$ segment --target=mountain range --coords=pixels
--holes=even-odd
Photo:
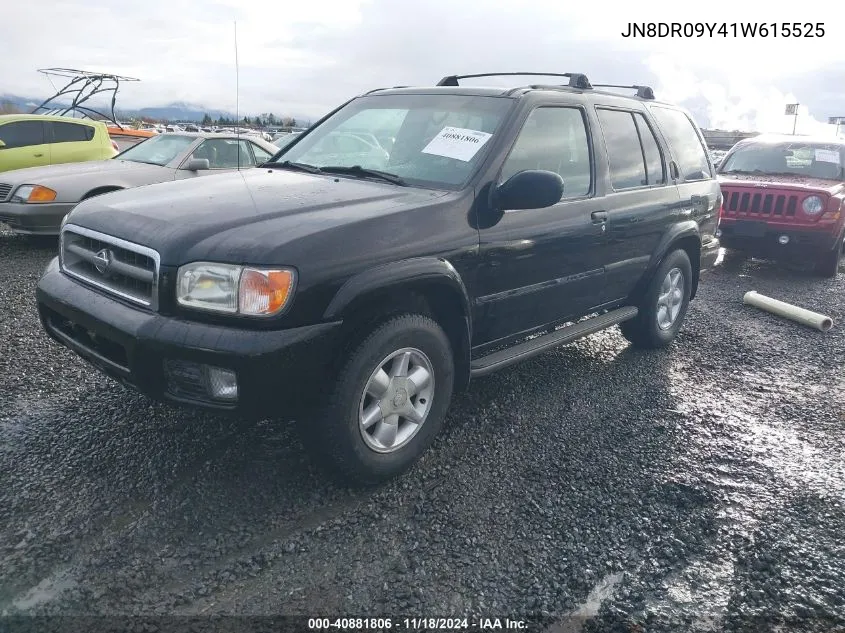
[[[157,120],[182,121],[201,121],[207,113],[214,120],[224,117],[231,119],[236,119],[235,113],[222,110],[184,102],[176,102],[165,105],[126,109],[116,108],[116,112],[119,118],[140,117],[146,117]],[[24,112],[29,112],[40,104],[43,99],[7,94],[1,94],[0,99],[0,104],[7,103]],[[294,118],[298,124],[314,122],[320,117],[312,113],[278,111],[273,113],[277,118],[288,117]],[[92,108],[104,112],[108,111],[108,107],[98,104]],[[262,113],[255,113],[241,112],[240,117],[247,116],[251,118]],[[57,103],[57,107],[62,106],[66,107],[70,103]]]

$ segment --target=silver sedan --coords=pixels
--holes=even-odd
[[[280,149],[258,137],[230,134],[198,133],[165,133],[150,138],[127,149],[111,159],[29,168],[4,172],[0,177],[0,222],[4,222],[15,232],[40,235],[58,235],[62,220],[81,200],[118,190],[168,181],[199,177],[255,167],[269,160]]]

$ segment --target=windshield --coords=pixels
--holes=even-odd
[[[292,146],[282,150],[272,159],[322,167],[359,167],[378,170],[399,176],[408,184],[433,188],[458,189],[468,180],[483,158],[504,117],[515,102],[511,99],[457,95],[393,95],[362,97],[353,101]]]
[[[152,137],[132,147],[115,157],[120,160],[126,160],[163,166],[169,163],[195,141],[195,137],[169,134]]]
[[[793,175],[803,177],[834,180],[843,180],[843,165],[845,165],[845,146],[839,143],[797,142],[778,143],[751,143],[737,149],[722,164],[720,173],[753,173],[777,175]]]

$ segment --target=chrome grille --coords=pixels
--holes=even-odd
[[[159,254],[152,249],[85,228],[73,225],[67,225],[62,229],[60,250],[62,270],[69,275],[111,293],[153,310],[157,309],[157,289],[159,270]]]
[[[13,186],[9,184],[0,183],[0,201],[5,201],[9,195]]]

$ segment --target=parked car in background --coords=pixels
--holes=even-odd
[[[737,143],[721,163],[718,174],[723,194],[723,202],[720,215],[720,238],[725,248],[746,255],[813,263],[818,274],[828,277],[836,276],[845,246],[845,139],[817,138],[800,136],[760,135]]]
[[[98,121],[51,115],[13,114],[0,116],[0,172],[30,167],[107,159],[116,155],[118,151],[110,139],[106,125]]]
[[[301,132],[293,132],[295,133],[290,133],[278,135],[276,137],[273,141],[273,143],[277,148],[282,149],[289,145],[301,135]]]
[[[720,249],[715,234],[721,195],[701,133],[686,110],[655,100],[651,89],[635,85],[636,98],[593,87],[584,75],[568,73],[569,85],[488,88],[460,86],[458,76],[443,78],[436,87],[375,90],[345,103],[262,168],[200,182],[171,182],[86,200],[75,208],[62,228],[59,259],[52,260],[38,283],[36,304],[47,333],[111,376],[156,398],[217,411],[297,419],[308,446],[346,481],[371,482],[391,477],[412,465],[442,429],[453,391],[484,375],[614,325],[637,347],[668,347],[681,328],[703,270],[713,265]],[[371,137],[388,127],[394,140],[390,152],[372,146]]]
[[[82,200],[113,191],[161,182],[218,174],[240,168],[246,169],[267,161],[278,149],[259,138],[239,138],[229,135],[186,133],[164,133],[144,140],[109,160],[17,170],[0,176],[0,222],[4,222],[17,232],[33,234],[57,234],[62,220],[72,208]]]

